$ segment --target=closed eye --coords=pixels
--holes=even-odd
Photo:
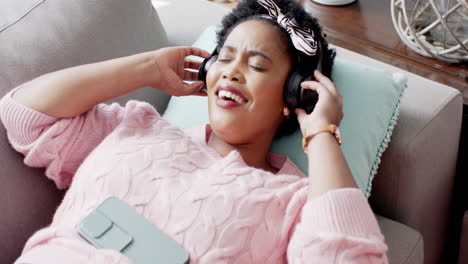
[[[248,65],[251,67],[255,70],[261,72],[265,71],[265,69],[264,68],[252,65]]]

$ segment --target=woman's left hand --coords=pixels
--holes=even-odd
[[[296,112],[303,136],[305,136],[319,129],[325,125],[334,124],[338,127],[343,117],[342,97],[339,93],[332,81],[317,70],[313,72],[317,81],[306,81],[300,84],[302,88],[316,91],[319,97],[314,109],[309,115],[302,109],[295,109]]]

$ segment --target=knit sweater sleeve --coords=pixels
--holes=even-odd
[[[151,108],[155,111],[150,105],[142,102],[130,101],[124,108],[116,103],[110,105],[99,104],[81,115],[71,118],[59,119],[34,110],[23,105],[12,98],[12,95],[18,88],[4,96],[0,101],[0,118],[7,131],[8,140],[14,149],[25,155],[24,164],[33,167],[46,167],[45,175],[56,183],[57,188],[62,189],[69,187],[74,174],[83,161],[94,148],[121,123],[124,118],[132,112],[138,112],[138,108]]]
[[[364,195],[357,189],[341,189],[328,192],[315,199],[307,201],[302,210],[301,215],[290,239],[287,251],[287,258],[289,264],[308,263],[389,263],[386,254],[387,248],[374,215]]]

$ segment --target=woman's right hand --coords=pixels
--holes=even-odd
[[[212,55],[206,51],[193,47],[171,47],[160,49],[150,53],[152,57],[150,71],[151,69],[149,85],[165,93],[176,96],[193,95],[205,95],[207,94],[199,89],[203,86],[203,81],[198,81],[198,72],[189,71],[186,69],[198,70],[200,66],[201,62],[186,59],[186,57],[192,55],[204,58],[208,58]],[[183,82],[184,81],[196,81],[190,84]]]
[[[303,109],[296,109],[296,113],[300,124],[301,130],[304,136],[307,136],[325,125],[333,124],[334,125],[339,126],[343,116],[343,108],[342,97],[331,80],[318,71],[313,72],[317,81],[306,81],[301,84],[302,88],[317,91],[319,98],[313,111],[308,115]]]
[[[197,73],[187,71],[186,69],[198,70],[200,63],[186,60],[186,56],[193,55],[205,58],[211,57],[208,52],[192,47],[173,47],[133,55],[96,63],[86,64],[69,68],[43,75],[33,80],[23,87],[15,92],[13,98],[22,104],[39,112],[59,118],[68,118],[77,116],[87,111],[95,105],[116,97],[120,96],[149,85],[171,95],[181,96],[179,95],[203,94],[199,89],[203,83],[199,81],[191,84],[183,83],[183,80],[197,80]]]

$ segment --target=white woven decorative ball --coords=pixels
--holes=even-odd
[[[414,51],[424,56],[431,57],[450,63],[463,63],[468,62],[468,0],[391,0],[391,13],[394,26],[398,34],[404,43]]]

